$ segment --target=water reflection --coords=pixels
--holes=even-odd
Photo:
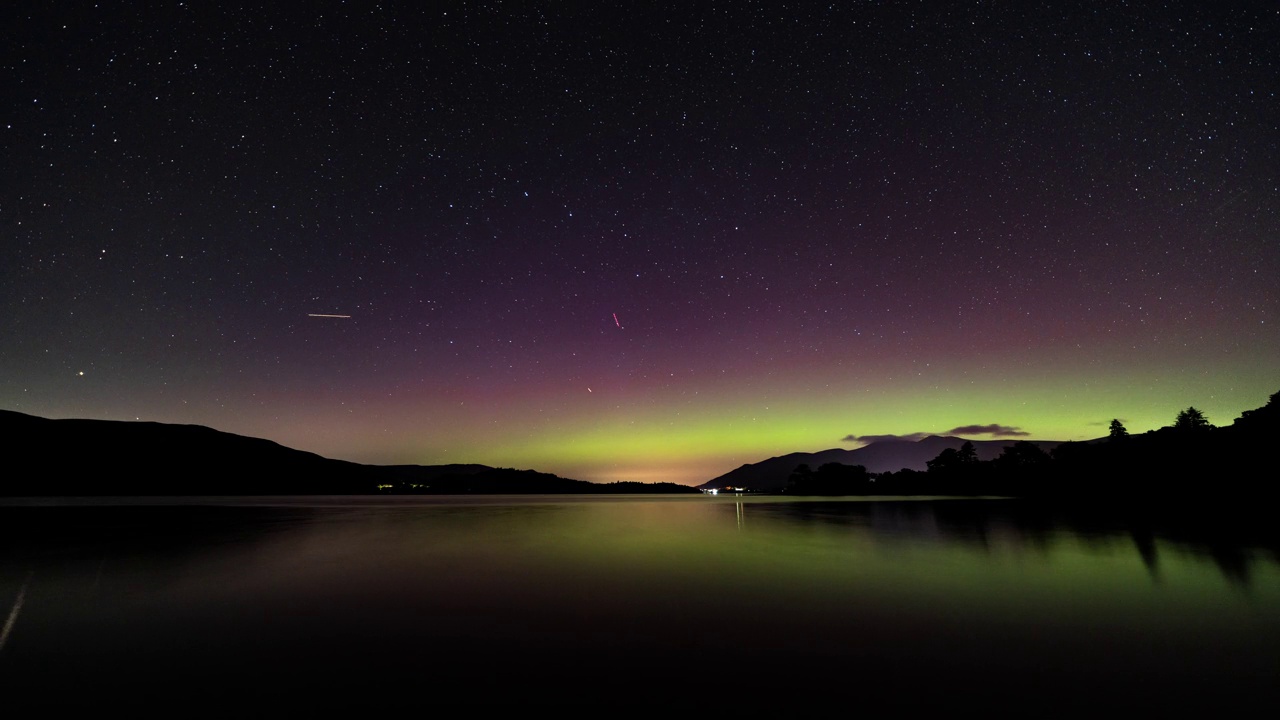
[[[682,699],[687,680],[726,674],[749,681],[755,696],[783,701],[799,687],[845,684],[855,677],[886,701],[919,702],[921,682],[945,698],[1003,705],[1009,696],[1070,690],[1085,701],[1109,693],[1165,693],[1163,702],[1274,701],[1280,629],[1280,568],[1264,531],[1195,532],[1184,522],[1133,522],[1004,502],[783,501],[759,498],[491,498],[247,499],[146,506],[0,507],[0,610],[23,598],[0,657],[0,689],[23,698],[73,682],[117,698],[158,677],[187,693],[241,693],[269,674],[274,686],[297,692],[368,686],[426,689],[446,697],[521,702],[607,701],[642,686],[648,698]]]
[[[1254,565],[1278,563],[1277,539],[1269,524],[1263,527],[1233,524],[1232,518],[1186,518],[1154,524],[1151,518],[1116,517],[1089,512],[1056,510],[1017,501],[977,501],[962,500],[904,501],[829,500],[816,502],[763,502],[760,509],[784,521],[800,523],[822,523],[854,532],[874,534],[881,542],[941,543],[994,553],[1011,547],[1038,552],[1046,559],[1056,553],[1084,552],[1106,554],[1115,552],[1118,544],[1132,546],[1154,582],[1159,581],[1161,548],[1213,563],[1226,581],[1247,587]]]

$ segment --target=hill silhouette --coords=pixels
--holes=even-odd
[[[929,452],[942,447],[935,457],[925,462],[926,472],[911,468],[876,472],[862,463],[906,456],[895,452],[868,453],[875,445],[857,450],[791,454],[740,468],[706,484],[712,487],[728,486],[801,495],[914,495],[1003,496],[1045,500],[1062,505],[1091,506],[1102,502],[1121,507],[1168,508],[1245,505],[1257,512],[1270,506],[1263,501],[1273,498],[1271,475],[1274,458],[1270,446],[1280,432],[1280,393],[1275,393],[1264,407],[1245,412],[1228,427],[1214,427],[1203,413],[1192,406],[1176,414],[1170,426],[1131,436],[1119,420],[1112,420],[1109,437],[1084,442],[968,441],[957,438],[928,437],[914,445]]]
[[[807,465],[814,470],[829,463],[864,466],[869,473],[893,472],[905,469],[919,471],[927,470],[927,463],[948,448],[957,450],[966,442],[972,442],[979,460],[993,460],[1018,441],[1006,440],[967,441],[963,438],[948,436],[930,436],[919,440],[882,440],[857,449],[839,448],[810,453],[796,452],[751,464],[747,464],[698,486],[703,489],[738,487],[757,492],[777,492],[786,488],[791,475],[799,465]],[[1061,443],[1055,441],[1037,441],[1033,443],[1047,452]]]
[[[48,419],[0,409],[0,435],[7,449],[0,496],[365,494],[384,493],[447,494],[484,493],[693,493],[695,489],[671,483],[591,483],[528,470],[504,469],[475,464],[375,466],[325,458],[316,454],[289,448],[264,439],[241,436],[195,425],[74,419]]]

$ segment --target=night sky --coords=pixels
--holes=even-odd
[[[1070,440],[1104,436],[1113,417],[1136,433],[1169,424],[1189,404],[1222,426],[1280,389],[1280,14],[1275,2],[1206,3],[741,3],[308,3],[303,11],[209,3],[8,3],[0,13],[0,408],[38,415],[201,424],[343,459],[386,464],[470,462],[542,470],[580,479],[701,482],[742,464],[793,451],[857,446],[859,436],[985,430],[968,436]]]

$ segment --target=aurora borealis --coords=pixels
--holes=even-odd
[[[598,3],[311,3],[301,12],[201,3],[55,3],[3,9],[3,188],[0,192],[0,407],[36,415],[201,424],[343,459],[383,464],[471,462],[534,469],[580,479],[697,482],[769,456],[841,446],[844,436],[929,432],[996,423],[1054,441],[1100,437],[1114,417],[1136,433],[1166,424],[1189,404],[1223,425],[1280,389],[1280,12],[1272,3],[1049,3],[1026,7],[984,3]]]

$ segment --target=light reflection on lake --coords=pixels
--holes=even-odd
[[[0,611],[11,627],[0,657],[0,691],[13,700],[65,702],[192,695],[227,701],[266,690],[274,705],[430,696],[437,703],[709,702],[718,687],[761,703],[803,707],[832,691],[864,706],[945,708],[957,704],[1059,710],[1107,701],[1142,709],[1276,704],[1280,674],[1280,576],[1274,546],[1210,541],[1150,527],[1084,525],[997,501],[882,502],[685,497],[483,497],[271,498],[23,503],[0,505]]]

